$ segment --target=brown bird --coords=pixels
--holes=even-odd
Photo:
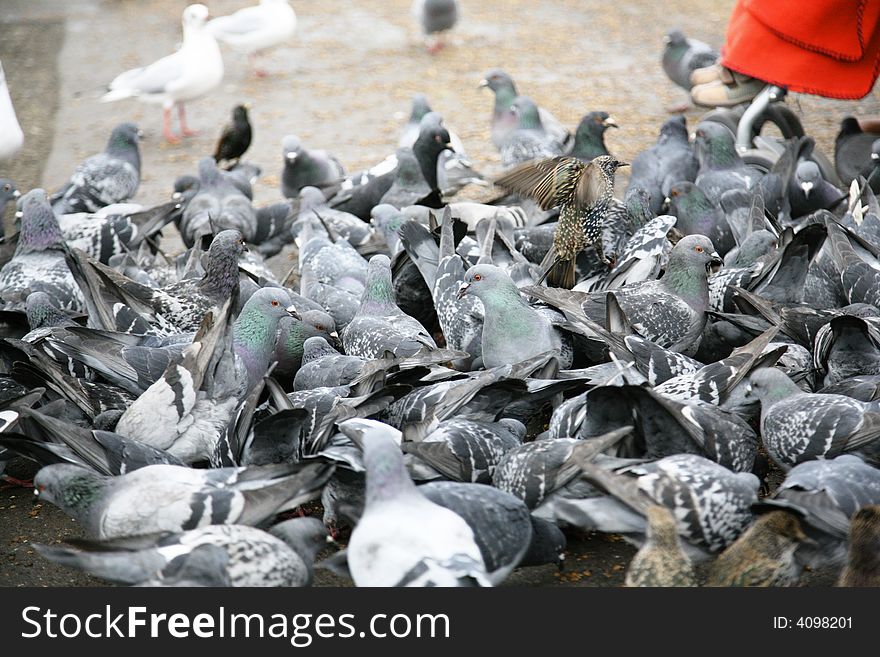
[[[722,553],[710,568],[707,586],[751,587],[788,586],[796,584],[800,575],[800,568],[794,558],[794,553],[801,543],[812,541],[804,533],[796,516],[785,511],[774,511],[762,516]]]
[[[696,577],[690,560],[683,550],[675,519],[670,510],[663,506],[653,505],[648,508],[646,513],[648,522],[647,541],[639,550],[630,563],[626,574],[625,585],[629,587],[688,587],[697,585]]]
[[[880,587],[880,505],[871,505],[862,508],[852,517],[849,530],[849,544],[848,561],[836,585],[846,587]]]
[[[600,156],[586,164],[575,158],[562,156],[524,163],[498,179],[495,184],[511,191],[533,197],[544,211],[557,206],[561,209],[552,247],[541,264],[543,271],[542,280],[547,277],[549,286],[571,289],[575,283],[575,261],[578,254],[589,245],[595,245],[600,258],[604,260],[600,239],[604,218],[613,201],[614,177],[617,169],[628,164],[620,162],[611,156]]]

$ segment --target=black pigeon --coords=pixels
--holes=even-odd
[[[237,162],[248,149],[252,140],[252,127],[249,121],[247,105],[237,105],[232,112],[232,122],[225,126],[216,147],[213,157],[218,164],[225,162]]]
[[[873,163],[871,156],[873,143],[879,137],[875,134],[864,132],[856,118],[849,116],[842,120],[840,129],[835,140],[835,169],[843,184],[849,186],[866,168],[871,169]]]
[[[610,155],[604,141],[604,134],[608,128],[615,128],[619,126],[608,113],[603,111],[593,111],[583,117],[577,127],[575,133],[574,145],[570,155],[586,162],[603,155]]]

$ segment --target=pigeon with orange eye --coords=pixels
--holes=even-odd
[[[483,303],[484,315],[481,344],[483,366],[489,368],[517,363],[543,353],[552,352],[560,358],[560,366],[567,367],[571,362],[570,349],[565,349],[562,338],[550,319],[529,304],[508,275],[501,269],[492,265],[480,264],[470,268],[466,273],[458,294],[459,299],[468,296],[476,297]]]
[[[307,310],[297,313],[291,317],[285,317],[280,320],[277,333],[274,352],[272,359],[277,362],[273,375],[286,389],[290,386],[303,361],[304,345],[308,339],[318,336],[330,342],[338,344],[336,332],[336,325],[332,317],[328,313],[318,310]]]

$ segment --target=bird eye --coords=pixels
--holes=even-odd
[[[473,280],[476,281],[480,281],[482,278],[481,274],[475,274]]]
[[[315,328],[320,331],[324,331],[325,329],[324,325],[320,324],[316,324]]]
[[[8,191],[10,190],[10,186],[11,185],[7,184],[5,185],[4,186],[4,191]]]
[[[703,253],[704,251],[703,247],[701,246],[696,246],[694,250],[698,253]]]
[[[272,299],[271,304],[273,307],[277,307],[280,305],[279,301],[275,300],[273,300]]]

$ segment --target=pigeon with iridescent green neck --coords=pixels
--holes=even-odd
[[[389,257],[382,255],[377,255],[371,258],[368,269],[366,283],[359,308],[355,316],[342,333],[342,341],[346,354],[369,358],[379,358],[388,350],[396,356],[411,356],[423,348],[436,349],[436,344],[426,330],[417,320],[406,314],[396,305],[393,294],[390,264]]]
[[[500,149],[510,132],[515,129],[517,122],[515,115],[511,110],[511,106],[519,94],[511,75],[498,68],[487,71],[479,86],[489,88],[494,94],[494,102],[492,120],[492,143]],[[570,151],[573,139],[570,133],[557,118],[543,108],[539,108],[538,112],[542,123],[549,133],[561,153]]]
[[[33,189],[21,199],[22,215],[18,242],[12,259],[0,269],[0,299],[5,310],[24,309],[28,294],[39,291],[45,292],[56,307],[67,310],[83,311],[83,295],[72,275],[65,260],[66,245],[58,222],[43,189]]]
[[[704,235],[710,238],[720,254],[724,256],[727,252],[736,246],[734,235],[723,212],[717,202],[713,202],[701,188],[691,182],[683,181],[673,185],[669,191],[670,213],[677,217],[676,228],[685,235]]]
[[[307,340],[316,336],[330,339],[336,328],[334,320],[328,313],[320,310],[308,310],[298,313],[300,317],[282,317],[279,322],[272,359],[278,363],[272,373],[278,380],[286,382],[292,380],[302,365],[304,353],[304,345]]]
[[[50,297],[45,292],[34,292],[27,296],[25,312],[31,332],[41,329],[79,325],[71,317],[54,306]],[[26,336],[25,341],[28,341]]]
[[[560,155],[562,151],[542,123],[538,107],[532,99],[524,96],[517,96],[511,106],[511,110],[516,120],[515,128],[506,135],[499,148],[503,167],[510,168],[536,159],[540,160]]]
[[[249,390],[264,377],[270,365],[276,357],[276,338],[281,320],[292,315],[288,308],[292,306],[290,297],[283,288],[262,288],[255,292],[244,306],[233,326],[233,349],[247,374]]]
[[[481,348],[483,366],[489,368],[516,363],[546,352],[554,352],[561,357],[563,347],[561,338],[548,318],[530,306],[508,275],[497,266],[484,264],[471,267],[465,274],[464,282],[459,291],[459,297],[472,296],[480,299],[484,308]]]
[[[761,174],[755,169],[746,164],[737,152],[732,131],[721,123],[710,121],[703,121],[697,127],[694,140],[695,151],[701,167],[694,182],[713,204],[717,204],[724,192],[733,189],[750,189],[760,180]]]

